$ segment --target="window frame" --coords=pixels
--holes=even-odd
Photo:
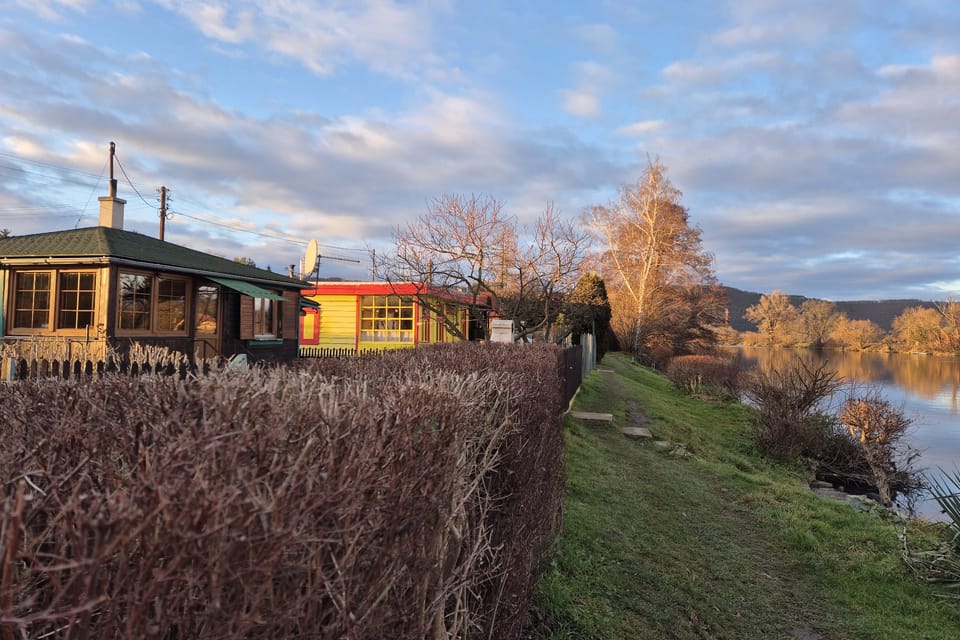
[[[416,303],[413,297],[393,294],[365,295],[360,297],[360,311],[359,341],[367,343],[396,344],[415,344]]]
[[[9,321],[5,330],[8,335],[81,336],[100,333],[103,323],[101,309],[100,270],[95,268],[65,267],[33,268],[29,267],[12,269],[10,280],[11,294],[9,298]],[[47,317],[47,327],[26,327],[18,325],[17,318],[18,305],[17,300],[22,277],[27,274],[44,274],[48,277],[46,290],[48,302],[46,311]],[[77,294],[86,293],[92,294],[92,309],[65,309],[76,313],[92,313],[91,322],[81,327],[62,327],[60,314],[65,310],[62,304],[63,283],[65,275],[93,275],[93,289],[77,289],[71,292]],[[31,289],[35,293],[41,289]]]
[[[133,269],[117,269],[116,289],[115,331],[117,336],[147,335],[156,336],[187,336],[192,315],[192,278],[171,273],[155,273]],[[122,285],[124,276],[134,276],[148,278],[150,283],[148,319],[150,325],[146,328],[123,328],[122,323]],[[183,283],[184,295],[181,329],[167,330],[161,330],[157,328],[160,315],[160,281],[177,281]]]
[[[97,327],[97,305],[98,291],[97,270],[84,270],[64,269],[57,271],[56,282],[56,307],[53,312],[55,323],[55,330],[59,332],[72,333],[84,333],[88,331],[87,327]],[[74,308],[64,309],[63,300],[64,292],[64,282],[65,276],[75,275],[78,277],[77,288],[69,292],[77,295],[77,303]],[[65,312],[74,314],[79,320],[79,313],[90,313],[92,322],[83,327],[77,326],[61,327],[62,316]],[[80,298],[85,292],[92,296],[92,309],[80,309]],[[83,275],[89,275],[93,277],[92,289],[81,289],[81,281]]]
[[[253,340],[275,340],[279,338],[279,328],[278,323],[280,312],[277,301],[267,298],[253,297]],[[258,329],[262,329],[269,323],[269,331],[262,331],[258,332]],[[265,318],[266,314],[270,314]],[[276,293],[272,291],[269,293]]]

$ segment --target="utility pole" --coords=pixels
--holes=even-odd
[[[159,229],[159,239],[163,242],[165,231],[165,222],[168,216],[167,207],[167,196],[168,190],[164,185],[159,188],[160,197],[159,218],[160,218]]]

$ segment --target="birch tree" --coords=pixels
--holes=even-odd
[[[719,325],[722,307],[713,270],[713,257],[701,247],[701,230],[690,224],[688,210],[681,205],[682,194],[666,176],[666,167],[658,160],[648,160],[647,167],[636,184],[622,187],[617,201],[605,206],[594,206],[588,215],[588,222],[604,244],[601,262],[614,310],[614,325],[623,345],[642,357],[652,358],[655,347],[671,350],[684,349],[677,341],[680,334],[673,330],[679,318],[684,324],[712,322]],[[692,313],[691,307],[709,299],[711,303]]]

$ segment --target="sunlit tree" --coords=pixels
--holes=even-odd
[[[799,311],[799,320],[804,339],[815,348],[823,348],[827,343],[829,338],[841,320],[842,316],[836,309],[836,305],[832,302],[821,300],[806,300],[801,305]]]
[[[863,351],[880,343],[884,336],[883,330],[870,320],[853,320],[843,316],[838,323],[832,335],[834,341],[843,348]]]
[[[644,359],[656,360],[654,351],[689,350],[694,346],[684,340],[692,322],[703,328],[709,323],[716,325],[722,320],[723,303],[713,270],[713,256],[701,247],[701,231],[690,223],[688,210],[681,204],[681,193],[666,176],[666,167],[658,160],[648,160],[647,167],[636,184],[621,187],[618,200],[606,206],[595,206],[586,214],[587,222],[603,245],[600,262],[613,309],[614,326],[622,346]]]
[[[797,308],[793,306],[787,294],[780,290],[775,290],[768,295],[761,295],[759,302],[755,305],[748,307],[745,311],[744,317],[749,321],[757,325],[758,332],[764,337],[766,343],[770,345],[789,345],[795,341],[795,331],[797,327],[799,317]]]
[[[940,350],[942,342],[942,325],[943,317],[937,309],[926,307],[919,306],[906,309],[893,320],[892,327],[894,338],[902,350],[923,352]]]

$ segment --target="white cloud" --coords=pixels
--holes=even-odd
[[[569,91],[563,92],[563,106],[566,111],[573,116],[590,119],[599,117],[601,110],[599,97],[593,93],[583,90],[578,91]]]
[[[617,129],[617,133],[626,136],[643,136],[652,133],[656,133],[662,131],[667,127],[667,123],[663,120],[649,120],[645,121],[637,122]]]
[[[342,64],[354,59],[378,72],[402,77],[429,64],[432,37],[432,13],[390,0],[362,0],[343,4],[293,3],[282,0],[238,0],[228,3],[211,0],[158,0],[169,9],[182,14],[205,36],[223,44],[259,48],[282,57],[294,60],[318,75],[332,74]]]
[[[561,93],[564,110],[569,114],[581,118],[594,119],[599,117],[602,113],[601,102],[602,94],[615,80],[616,76],[608,67],[593,61],[579,61],[572,66],[575,88],[567,90]]]
[[[605,52],[613,52],[618,46],[619,37],[614,27],[608,24],[602,23],[579,25],[573,29],[573,33],[576,38],[596,51]]]
[[[36,14],[43,19],[53,21],[59,21],[63,19],[63,11],[67,10],[75,12],[83,12],[88,6],[92,4],[93,0],[14,0],[14,5],[20,8]]]
[[[662,73],[665,79],[672,83],[692,85],[714,85],[723,83],[732,77],[760,71],[776,71],[784,65],[785,61],[780,53],[774,52],[749,52],[725,58],[712,59],[708,62],[703,62],[696,60],[686,60],[674,62],[665,67]]]

